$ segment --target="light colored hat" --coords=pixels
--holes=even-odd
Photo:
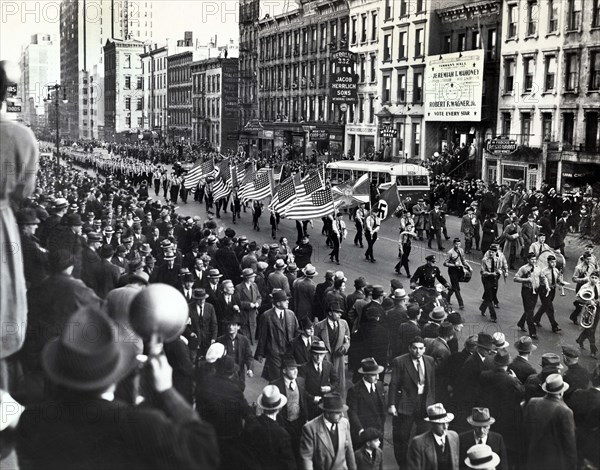
[[[260,408],[264,410],[271,411],[278,410],[282,408],[287,404],[287,400],[286,396],[282,394],[277,386],[273,385],[267,385],[259,396],[257,400],[257,404]]]
[[[393,299],[399,299],[397,300],[405,299],[407,296],[406,291],[403,289],[396,289],[394,290]]]
[[[216,342],[211,345],[208,349],[206,355],[206,361],[211,364],[216,362],[219,359],[225,356],[226,352],[225,350],[225,346],[221,343]]]
[[[568,383],[564,382],[562,375],[558,374],[550,374],[546,379],[545,383],[542,385],[542,389],[549,394],[559,394],[566,391],[569,387]]]
[[[491,447],[485,444],[477,444],[467,449],[467,456],[464,461],[468,468],[481,470],[486,469],[496,469],[500,462],[500,459],[498,455],[492,451]]]
[[[447,423],[451,422],[454,418],[454,414],[448,413],[442,403],[436,403],[427,407],[427,417],[424,418],[424,420],[432,423]]]
[[[506,341],[504,333],[500,332],[495,332],[492,336],[494,342],[494,346],[497,348],[506,348],[510,345],[508,341]]]

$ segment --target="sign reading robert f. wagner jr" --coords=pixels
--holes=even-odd
[[[427,57],[424,81],[426,85],[425,92],[425,121],[481,121],[481,110],[483,90],[484,50],[475,50]]]

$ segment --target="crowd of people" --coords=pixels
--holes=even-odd
[[[562,234],[572,229],[565,206],[555,205],[551,189],[526,195],[525,210],[511,202],[503,212],[491,198],[518,200],[519,190],[489,187],[476,182],[463,187],[479,204],[456,198],[457,210],[464,204],[463,234],[446,253],[444,215],[462,182],[436,181],[430,198],[401,213],[400,256],[410,251],[410,239],[425,237],[444,251],[449,283],[431,255],[411,275],[408,262],[399,264],[410,278],[411,293],[396,276],[386,289],[379,279],[356,278],[350,293],[343,270],[328,270],[320,276],[313,262],[311,238],[301,222],[294,248],[283,238],[265,245],[211,217],[178,215],[176,203],[183,185],[160,161],[122,153],[109,161],[90,153],[59,167],[53,157],[39,157],[36,139],[25,127],[0,119],[0,149],[3,168],[14,168],[0,180],[2,245],[20,248],[4,252],[1,281],[2,346],[0,391],[2,410],[0,458],[6,468],[41,469],[120,468],[383,469],[383,435],[391,415],[393,454],[400,469],[567,469],[600,467],[600,366],[590,371],[578,364],[582,349],[565,345],[560,352],[536,356],[535,327],[544,313],[553,321],[550,297],[561,284],[563,275],[556,267]],[[508,273],[508,264],[526,261],[513,279],[523,285],[524,319],[530,331],[511,345],[502,333],[461,336],[465,318],[449,304],[454,294],[461,308],[460,286],[469,271],[464,255],[479,248],[484,254],[480,267],[485,294],[479,311],[495,319],[497,280]],[[171,286],[159,306],[166,310],[184,300],[188,310],[182,330],[161,345],[141,334],[143,327],[131,315],[154,286]],[[592,293],[589,305],[598,305],[598,264],[591,251],[583,256],[576,270],[578,288]],[[379,219],[361,207],[352,216],[367,241],[366,258],[373,262]],[[331,260],[339,262],[339,242],[346,235],[337,215],[327,218],[325,234],[332,247]],[[259,395],[248,400],[245,384],[259,372],[267,384]],[[556,240],[544,267],[537,265],[546,237]],[[564,210],[546,229],[539,211]],[[577,341],[593,340],[599,316]],[[534,311],[539,295],[545,310]],[[288,162],[290,172],[302,163]],[[166,187],[163,203],[157,190]]]

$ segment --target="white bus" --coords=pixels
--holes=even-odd
[[[366,173],[370,174],[371,183],[376,185],[380,192],[387,190],[392,184],[396,183],[400,199],[408,207],[412,207],[420,197],[426,197],[430,190],[430,177],[428,169],[419,165],[408,163],[371,162],[346,160],[329,163],[326,167],[326,175],[332,185],[340,184],[351,181],[355,181]]]

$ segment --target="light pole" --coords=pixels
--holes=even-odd
[[[54,85],[49,87],[48,96],[46,101],[48,102],[52,101],[50,90],[54,90],[54,100],[56,115],[56,157],[57,173],[60,168],[60,153],[59,149],[60,145],[60,129],[59,100],[59,90],[62,89],[63,91],[63,96],[62,103],[67,104],[68,100],[66,97],[66,88],[59,84]]]

